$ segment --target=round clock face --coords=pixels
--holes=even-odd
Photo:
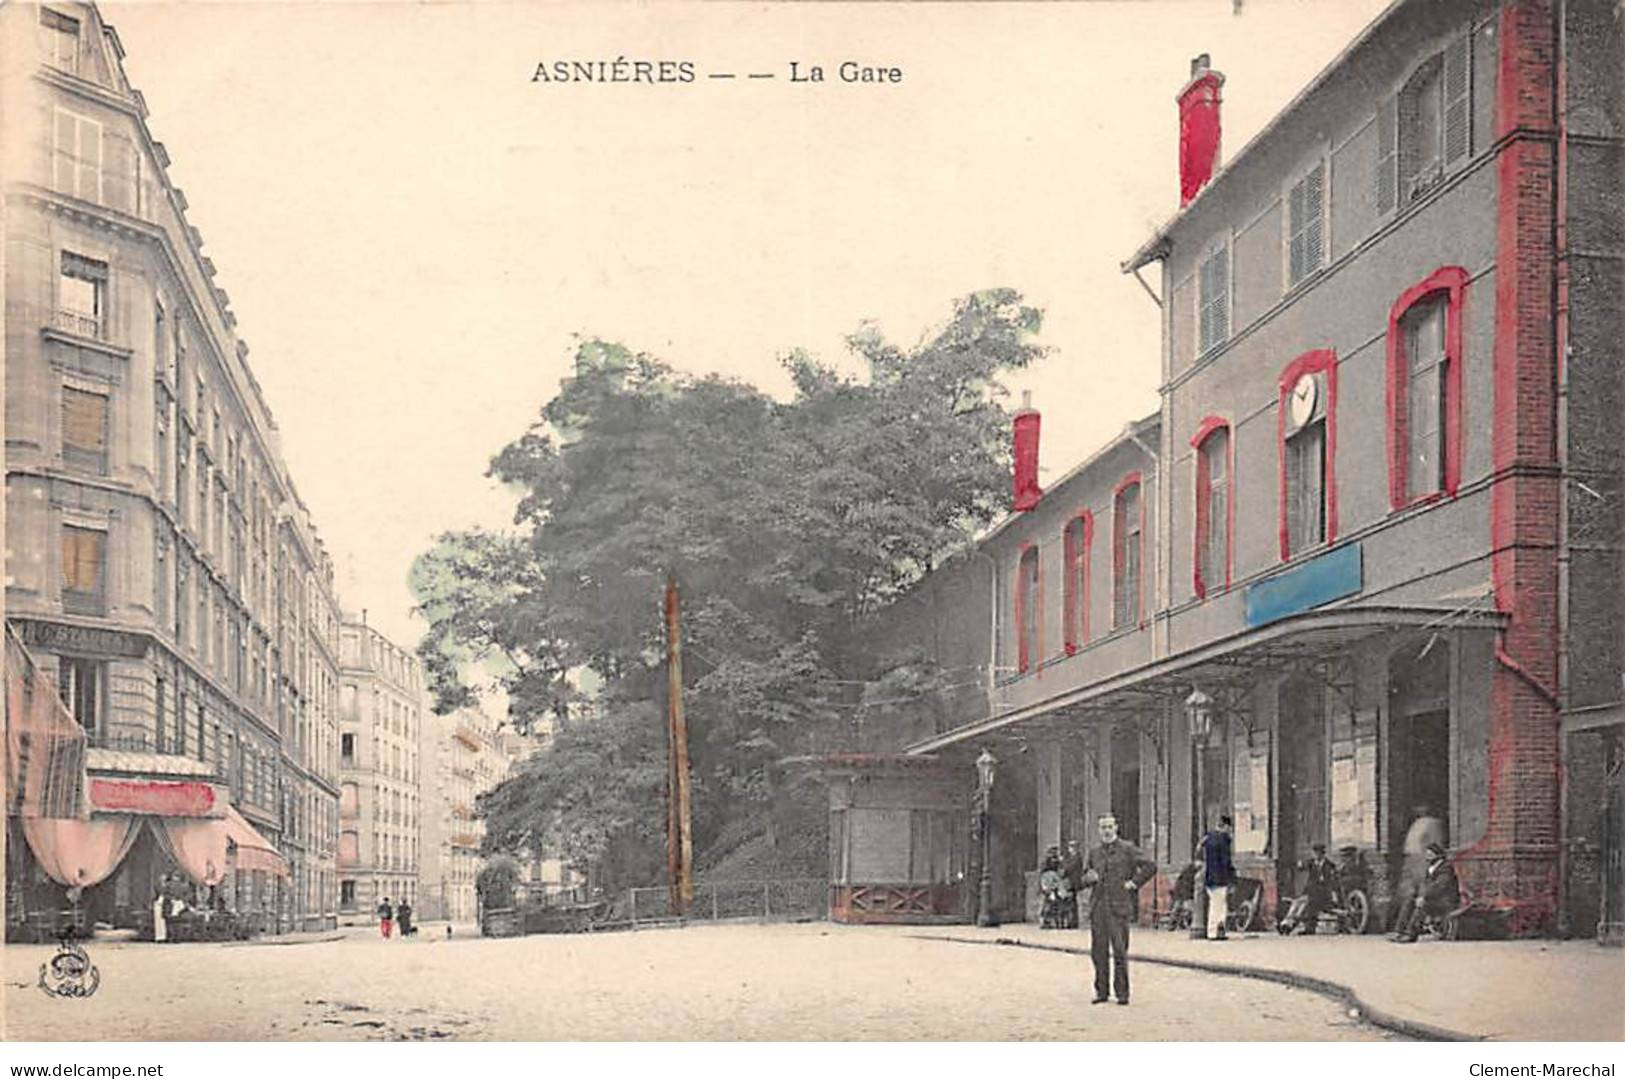
[[[1314,418],[1318,395],[1318,383],[1312,374],[1304,374],[1292,388],[1289,403],[1290,415],[1294,428],[1302,427]]]

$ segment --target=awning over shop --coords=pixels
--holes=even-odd
[[[1360,607],[1301,614],[1122,671],[1042,700],[967,724],[908,747],[909,754],[928,754],[995,733],[1032,732],[1059,714],[1078,716],[1158,699],[1178,701],[1198,682],[1209,685],[1232,684],[1244,685],[1266,671],[1288,669],[1290,665],[1337,655],[1359,640],[1383,633],[1472,628],[1494,629],[1504,624],[1505,617],[1493,611],[1469,608],[1451,610],[1399,607]]]
[[[29,847],[41,868],[51,879],[68,888],[85,888],[100,883],[118,867],[138,834],[137,821],[130,816],[115,815],[86,820],[22,817],[22,827]]]
[[[227,836],[236,846],[236,867],[240,870],[260,870],[287,877],[290,873],[286,860],[234,807],[228,805],[223,823]]]
[[[234,807],[226,805],[223,818],[215,819],[185,818],[164,818],[155,833],[170,855],[195,882],[206,886],[220,884],[231,867],[234,850],[236,870],[263,871],[286,877],[290,872],[284,858]]]

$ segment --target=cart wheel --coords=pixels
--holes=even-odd
[[[1350,889],[1345,898],[1345,923],[1349,932],[1356,934],[1364,934],[1367,930],[1370,920],[1370,905],[1366,893],[1360,889]]]
[[[1257,892],[1232,908],[1226,920],[1229,931],[1238,933],[1253,930],[1257,918],[1260,904]]]

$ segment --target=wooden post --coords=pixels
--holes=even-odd
[[[691,815],[687,729],[682,700],[681,634],[678,588],[674,577],[668,575],[665,592],[665,610],[668,668],[668,712],[670,741],[671,817],[668,823],[668,864],[672,871],[674,913],[685,914],[693,899]]]

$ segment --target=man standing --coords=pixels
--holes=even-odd
[[[1235,878],[1233,860],[1232,817],[1221,816],[1218,826],[1206,834],[1201,843],[1203,871],[1207,901],[1206,940],[1227,940],[1226,922],[1228,911],[1228,891]]]
[[[1090,906],[1091,928],[1091,954],[1095,976],[1093,1004],[1104,1003],[1114,987],[1118,1005],[1128,1005],[1130,989],[1127,959],[1130,923],[1136,918],[1138,890],[1155,875],[1156,867],[1135,846],[1119,839],[1116,818],[1109,814],[1098,819],[1100,844],[1090,851],[1082,881],[1084,887],[1094,889]]]
[[[381,936],[386,940],[390,938],[393,926],[394,909],[389,899],[386,895],[377,907],[377,915],[379,919]]]

